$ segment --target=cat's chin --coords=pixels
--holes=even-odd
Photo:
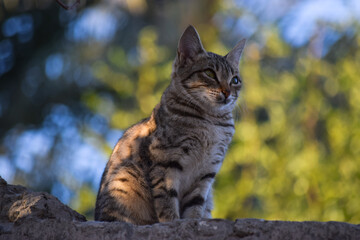
[[[218,99],[216,100],[214,104],[215,105],[218,107],[224,108],[225,107],[230,107],[231,104],[232,106],[232,104],[234,100],[235,99],[229,98],[224,98],[220,100]]]
[[[217,101],[217,104],[222,106],[230,104],[232,101],[232,100],[228,98],[226,99],[225,99],[221,101]]]
[[[227,101],[217,101],[211,102],[211,106],[210,107],[212,112],[215,113],[221,113],[230,111],[231,112],[234,106],[233,105],[233,101],[229,99],[225,100]]]

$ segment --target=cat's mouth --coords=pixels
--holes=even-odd
[[[225,98],[227,99],[224,99],[221,103],[225,105],[231,102],[230,98]]]
[[[231,102],[231,99],[230,98],[218,97],[217,98],[217,103],[221,105],[225,105]]]

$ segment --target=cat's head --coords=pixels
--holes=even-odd
[[[182,35],[179,41],[176,58],[174,64],[172,79],[172,84],[180,94],[184,94],[188,100],[207,111],[218,113],[226,111],[232,111],[236,103],[242,85],[242,81],[240,77],[238,68],[240,59],[245,43],[245,38],[241,41],[225,56],[221,56],[211,52],[207,52],[203,47],[199,36],[196,30],[193,26],[189,26]]]

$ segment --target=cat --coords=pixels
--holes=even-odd
[[[212,185],[215,177],[221,166],[235,130],[232,114],[242,85],[238,70],[239,62],[246,40],[240,41],[225,57],[204,50],[199,36],[195,28],[190,25],[184,32],[179,41],[170,84],[164,92],[159,103],[154,109],[150,117],[145,119],[126,130],[114,149],[103,173],[96,201],[95,220],[102,221],[123,221],[138,225],[144,225],[170,221],[181,218],[211,218],[212,203]]]

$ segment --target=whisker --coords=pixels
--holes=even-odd
[[[242,115],[246,115],[248,112],[248,110],[246,102],[244,99],[241,99],[241,103],[238,101],[235,106],[234,111],[234,120],[235,122],[239,122],[242,116]]]

